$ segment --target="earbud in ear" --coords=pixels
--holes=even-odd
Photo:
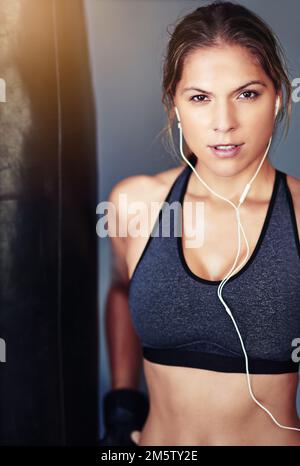
[[[275,110],[275,119],[277,115],[280,107],[280,98],[278,95],[276,99]]]
[[[180,128],[181,130],[180,118],[178,110],[176,106],[175,107],[174,106],[177,117],[178,121],[178,128]]]

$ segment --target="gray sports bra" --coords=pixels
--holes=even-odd
[[[163,204],[149,238],[132,276],[129,286],[129,306],[134,327],[141,341],[144,358],[155,363],[207,369],[226,372],[246,372],[245,358],[237,332],[231,319],[217,296],[217,286],[222,282],[204,279],[194,274],[185,261],[181,243],[182,211],[170,209],[171,214],[170,236],[162,235],[162,216],[167,204]],[[274,373],[297,372],[300,364],[291,357],[295,347],[293,340],[300,337],[300,247],[293,202],[286,180],[286,174],[277,169],[271,198],[261,233],[253,253],[244,265],[224,286],[222,296],[229,307],[238,326],[247,353],[250,373]],[[164,202],[182,207],[187,184],[192,171],[188,164],[173,183]],[[195,166],[196,158],[192,157],[191,162]]]

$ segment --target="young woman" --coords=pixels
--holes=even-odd
[[[169,119],[168,130],[171,134],[173,124],[179,118],[182,132],[191,165],[185,164],[151,177],[144,176],[130,177],[116,185],[109,198],[117,205],[119,194],[126,194],[128,204],[137,200],[144,202],[145,225],[153,202],[159,203],[156,212],[147,228],[147,236],[129,236],[124,240],[113,239],[127,266],[129,282],[129,305],[133,323],[142,345],[145,376],[149,393],[150,411],[143,429],[137,439],[138,445],[300,445],[300,423],[296,409],[296,396],[298,380],[298,362],[292,355],[294,340],[300,337],[300,247],[299,242],[300,220],[300,181],[274,168],[265,156],[278,122],[284,119],[288,122],[291,110],[291,89],[280,45],[268,26],[256,15],[244,7],[230,2],[215,2],[190,13],[178,23],[171,36],[164,65],[163,100]],[[176,217],[170,236],[153,235],[154,227],[162,225],[162,204],[165,200],[170,205],[177,201],[182,208],[182,235],[174,234],[180,218]],[[188,247],[187,235],[195,226],[193,209],[185,209],[189,202],[192,207],[201,202],[204,213],[197,228],[203,228],[203,242],[196,247]],[[247,352],[252,393],[256,401],[250,395],[245,356],[236,327],[218,296],[218,287],[231,270],[232,274],[221,293],[234,318]],[[240,221],[249,245],[249,255],[243,236],[236,266],[232,268],[238,251],[238,235],[236,207],[245,188],[256,172],[249,191],[239,208]],[[119,210],[119,220],[124,220],[124,212]],[[206,184],[201,183],[195,171]]]

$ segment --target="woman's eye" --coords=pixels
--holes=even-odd
[[[241,94],[239,95],[244,96],[242,99],[243,100],[252,100],[256,99],[259,95],[259,93],[255,91],[245,91]],[[198,103],[205,102],[207,97],[206,95],[195,95],[190,98],[190,100],[196,103]]]
[[[258,93],[254,91],[245,91],[240,95],[246,95],[245,99],[248,100],[252,100],[256,98],[257,96],[258,98],[259,93]],[[252,96],[249,96],[249,94],[252,94]],[[242,100],[244,100],[243,98]]]
[[[190,100],[194,102],[203,102],[204,100],[205,99],[197,100],[193,100],[197,97],[202,97],[204,98],[208,96],[202,95],[196,95],[192,97],[191,98]]]

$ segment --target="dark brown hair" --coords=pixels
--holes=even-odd
[[[280,121],[285,117],[285,138],[289,130],[291,111],[291,88],[285,56],[279,40],[274,32],[258,15],[241,5],[226,1],[215,1],[209,5],[198,8],[180,20],[171,34],[167,28],[170,38],[167,48],[167,52],[163,62],[162,99],[167,115],[167,124],[160,133],[167,137],[166,142],[171,145],[171,149],[176,155],[172,132],[172,128],[175,116],[173,98],[175,97],[176,87],[181,78],[185,60],[190,53],[199,48],[219,46],[223,44],[238,45],[246,48],[256,59],[273,83],[276,93],[281,89],[283,99],[275,123],[276,130]]]

